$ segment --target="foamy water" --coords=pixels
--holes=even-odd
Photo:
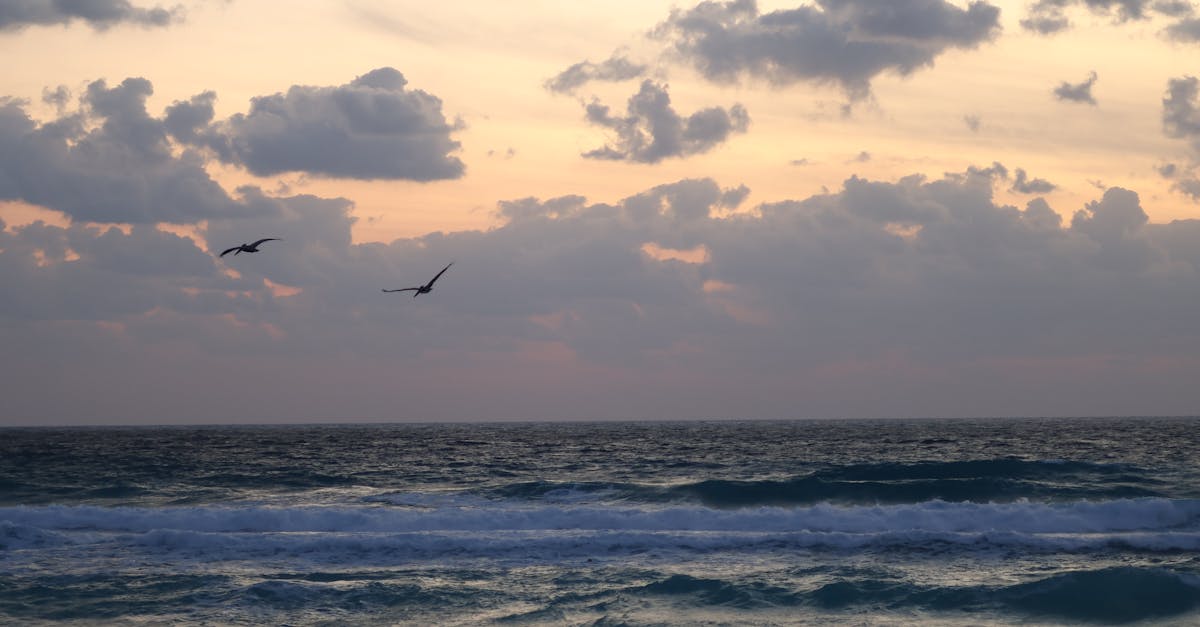
[[[1200,472],[1194,464],[1200,420],[838,422],[659,424],[400,425],[315,427],[4,430],[0,451],[0,623],[54,623],[487,624],[687,624],[701,622],[732,624],[991,624],[1146,621],[1185,624],[1200,620]]]

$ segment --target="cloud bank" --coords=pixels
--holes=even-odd
[[[150,380],[142,399],[150,409],[188,399],[193,417],[236,402],[259,417],[426,419],[442,417],[645,417],[863,415],[968,415],[980,403],[999,412],[1041,411],[1099,413],[1129,406],[1128,386],[1158,385],[1163,394],[1155,408],[1179,408],[1189,400],[1200,346],[1200,220],[1150,224],[1135,192],[1114,187],[1064,221],[1040,198],[1021,208],[996,203],[992,190],[1005,174],[999,165],[931,179],[915,175],[889,182],[850,177],[837,191],[725,213],[747,196],[745,187],[724,188],[710,179],[683,180],[651,188],[614,204],[592,203],[579,196],[505,201],[498,206],[505,223],[491,230],[438,233],[386,243],[352,243],[349,201],[305,196],[244,201],[275,203],[279,214],[211,220],[203,234],[210,252],[253,232],[285,237],[267,253],[220,260],[185,239],[144,226],[131,229],[34,224],[0,231],[0,287],[14,295],[0,311],[0,335],[22,363],[4,362],[15,382],[57,371],[71,386],[86,386],[96,416],[124,412],[121,389]],[[433,299],[395,299],[379,288],[422,280],[453,260]],[[7,416],[29,416],[47,408],[18,385],[3,401]],[[277,385],[249,372],[266,368]]]

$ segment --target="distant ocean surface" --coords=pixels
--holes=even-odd
[[[1008,419],[669,423],[574,423],[0,429],[0,624],[421,625],[961,625],[1117,623],[1200,625],[1200,419]]]

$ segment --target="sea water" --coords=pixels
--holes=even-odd
[[[1117,623],[1200,625],[1200,420],[1140,418],[653,423],[430,424],[0,429],[0,624],[539,625],[905,625]]]

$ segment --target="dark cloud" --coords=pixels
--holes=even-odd
[[[1054,89],[1053,93],[1056,99],[1066,101],[1085,103],[1092,105],[1098,104],[1092,94],[1092,88],[1098,79],[1097,72],[1091,71],[1088,79],[1078,84],[1070,84],[1065,81],[1061,82],[1059,86]]]
[[[1037,178],[1028,178],[1027,173],[1021,168],[1015,169],[1015,179],[1010,189],[1011,191],[1026,194],[1043,194],[1051,192],[1057,188],[1057,186],[1043,179]]]
[[[0,4],[0,32],[16,30],[35,25],[64,25],[79,20],[100,31],[119,24],[131,24],[143,26],[165,26],[177,18],[180,12],[179,8],[165,9],[160,7],[148,8],[136,7],[126,0],[10,0]]]
[[[779,86],[804,81],[838,84],[853,99],[865,98],[870,92],[870,81],[888,70],[904,76],[932,64],[939,55],[951,48],[971,49],[993,38],[999,31],[999,8],[985,2],[972,0],[965,10],[942,0],[896,0],[888,3],[865,0],[818,0],[815,5],[760,14],[754,0],[737,0],[729,2],[704,1],[692,9],[673,11],[669,19],[656,28],[656,35],[669,41],[680,56],[714,82],[733,82],[745,76],[762,77]]]
[[[569,93],[591,81],[608,81],[617,82],[642,77],[647,73],[647,65],[634,63],[625,57],[615,55],[598,64],[590,61],[584,61],[573,65],[545,83],[546,88],[552,91],[560,93]]]
[[[7,373],[21,380],[54,372],[60,398],[86,398],[87,406],[62,404],[75,415],[94,416],[124,408],[130,385],[139,385],[141,410],[190,399],[178,417],[197,420],[239,398],[255,420],[348,417],[433,419],[465,416],[604,417],[656,408],[657,418],[744,412],[751,401],[756,415],[828,415],[896,415],[896,399],[907,399],[904,413],[947,414],[1004,410],[1003,398],[1048,392],[1027,410],[1042,413],[1104,413],[1104,407],[1175,408],[1195,403],[1195,356],[1200,336],[1194,322],[1200,303],[1200,220],[1150,224],[1135,192],[1114,187],[1075,213],[1067,225],[1042,198],[1021,209],[995,202],[993,188],[1006,172],[997,164],[935,179],[914,175],[893,182],[850,178],[838,190],[729,215],[719,210],[745,199],[745,187],[723,188],[712,180],[685,180],[652,188],[611,205],[576,196],[501,202],[502,224],[490,230],[438,233],[386,243],[353,243],[349,202],[315,197],[267,198],[246,189],[246,203],[277,203],[281,213],[274,219],[213,220],[204,236],[211,250],[267,235],[285,238],[264,253],[217,260],[187,240],[141,226],[132,231],[35,225],[0,232],[0,291],[30,295],[0,304]],[[451,260],[456,263],[427,299],[395,298],[378,290],[424,281]],[[6,407],[36,407],[45,386],[12,386]],[[690,260],[646,253],[647,249],[702,252]],[[1179,381],[1151,391],[1114,382]],[[106,385],[72,396],[101,372]],[[1092,394],[1048,394],[1095,383]],[[669,388],[670,407],[651,402]]]
[[[290,172],[304,172],[320,176],[359,179],[399,179],[427,181],[462,177],[465,165],[453,154],[461,145],[450,137],[457,127],[444,118],[441,99],[424,91],[406,89],[407,82],[399,71],[387,67],[373,70],[339,87],[294,86],[284,93],[254,98],[248,114],[235,114],[227,120],[200,127],[199,122],[211,117],[212,98],[205,94],[173,106],[172,131],[179,140],[212,149],[222,161],[242,166],[257,175],[264,176]]]
[[[978,132],[981,127],[981,118],[977,115],[963,115],[963,121],[971,132]]]
[[[87,85],[79,110],[64,113],[50,123],[38,124],[25,111],[22,103],[10,100],[0,104],[0,199],[18,200],[63,212],[80,221],[137,223],[158,222],[191,223],[206,219],[236,214],[245,209],[210,178],[199,155],[185,151],[177,155],[172,148],[164,122],[147,114],[145,103],[153,88],[148,80],[131,77],[111,89],[104,80]]]
[[[647,80],[642,83],[640,91],[629,99],[626,116],[613,116],[607,106],[594,102],[586,106],[587,118],[590,123],[609,129],[616,135],[615,141],[601,148],[584,153],[587,158],[631,161],[643,163],[656,163],[666,158],[681,157],[706,152],[727,140],[733,133],[745,133],[749,124],[749,115],[741,105],[734,105],[728,110],[717,107],[705,109],[683,118],[672,108],[666,87]]]

